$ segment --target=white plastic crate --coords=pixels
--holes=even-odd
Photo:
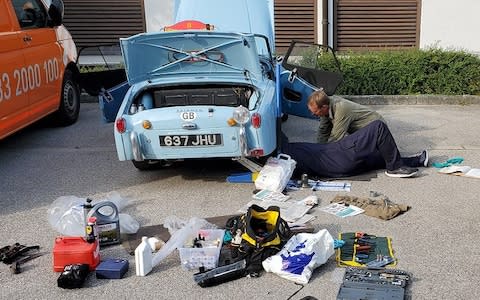
[[[197,269],[201,267],[208,269],[216,268],[218,264],[220,253],[222,246],[224,234],[225,231],[222,229],[212,229],[208,230],[200,230],[198,234],[202,237],[204,237],[206,241],[201,241],[202,247],[188,247],[178,248],[179,252],[181,264],[183,268],[188,270]],[[196,237],[192,237],[192,241],[193,239]]]

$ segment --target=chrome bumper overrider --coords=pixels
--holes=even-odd
[[[145,161],[141,152],[141,148],[139,143],[138,138],[135,132],[130,132],[129,136],[132,150],[133,158],[136,161]]]

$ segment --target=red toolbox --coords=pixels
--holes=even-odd
[[[82,237],[56,237],[53,252],[53,267],[55,272],[62,272],[65,266],[71,264],[88,264],[90,271],[93,271],[100,262],[99,244],[97,239],[94,243],[89,243]]]

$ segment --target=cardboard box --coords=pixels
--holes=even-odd
[[[129,264],[128,260],[124,259],[108,259],[103,261],[97,266],[96,271],[96,278],[103,279],[121,279],[128,270]]]

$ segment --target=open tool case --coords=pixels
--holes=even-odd
[[[341,267],[351,266],[356,267],[363,267],[376,268],[388,266],[396,266],[396,261],[392,247],[391,238],[387,237],[379,237],[361,232],[348,232],[339,234],[339,239],[344,241],[345,243],[342,247],[337,249],[336,255],[337,265]]]
[[[388,299],[395,300],[402,300],[408,298],[407,293],[407,287],[411,279],[411,275],[405,271],[392,269],[372,270],[364,268],[347,267],[341,287],[337,296],[337,300],[362,300],[369,299],[384,300]]]

